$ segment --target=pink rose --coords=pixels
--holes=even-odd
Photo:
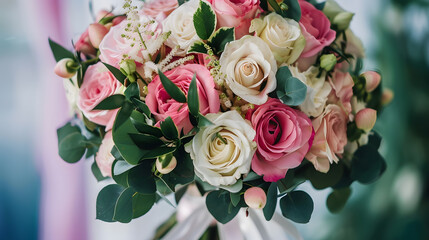
[[[347,143],[347,123],[348,121],[347,116],[343,110],[339,106],[334,104],[330,104],[325,109],[324,113],[312,121],[315,133],[313,144],[306,158],[313,163],[315,169],[321,172],[328,172],[330,167],[330,163],[339,161],[338,156],[344,152],[344,148]]]
[[[134,33],[126,32],[125,29],[130,21],[122,21],[121,23],[115,26],[111,27],[110,31],[104,37],[100,44],[99,48],[100,52],[100,60],[111,65],[119,68],[119,64],[121,60],[127,57],[135,60],[135,61],[143,63],[143,49],[140,45],[140,38],[138,33]],[[161,25],[157,22],[147,25],[148,22],[154,20],[148,17],[143,16],[139,18],[142,26],[140,29],[143,38],[148,44],[162,32]],[[123,34],[130,35],[131,33],[131,38],[123,37]],[[148,32],[154,32],[153,36]],[[148,34],[143,34],[146,32]],[[136,41],[134,39],[135,37]]]
[[[256,135],[255,140],[257,144],[257,150],[252,160],[252,168],[258,175],[264,175],[264,180],[268,182],[275,182],[285,177],[288,169],[294,168],[300,165],[311,146],[313,139],[313,127],[310,119],[305,114],[282,103],[277,99],[271,99],[263,105],[257,107],[254,111],[247,114],[247,118],[251,121],[253,127],[256,131]]]
[[[330,28],[330,22],[323,12],[317,9],[310,3],[304,0],[300,0],[299,3],[301,7],[302,16],[300,20],[300,25],[304,36],[306,40],[306,45],[301,56],[304,58],[311,57],[318,54],[324,47],[328,46],[335,40],[336,36],[336,32]]]
[[[193,77],[194,73],[196,73],[196,77],[199,96],[199,105],[201,114],[214,113],[219,112],[220,104],[218,91],[217,93],[213,79],[208,69],[202,65],[194,64],[187,64],[163,73],[187,95],[189,86]],[[184,133],[188,133],[193,127],[189,119],[188,104],[178,102],[171,98],[164,88],[160,80],[159,76],[156,76],[148,86],[148,94],[146,98],[146,103],[149,108],[155,117],[156,121],[158,121],[156,125],[159,126],[160,122],[170,116],[178,128],[179,132],[183,129]]]
[[[258,15],[260,7],[259,8],[260,0],[208,0],[217,15],[218,27],[235,27],[235,31],[236,39],[239,39],[243,36],[249,34],[249,28],[253,19]]]
[[[142,14],[153,18],[157,20],[158,21],[162,21],[175,9],[179,6],[177,0],[152,0],[144,3],[143,7],[140,12]]]
[[[86,55],[94,55],[96,54],[96,50],[91,43],[89,37],[89,32],[87,28],[84,33],[80,36],[79,40],[75,43],[75,50],[80,52]]]
[[[112,135],[112,131],[108,131],[110,132],[107,132],[103,139],[95,158],[95,160],[100,170],[101,174],[105,177],[107,177],[107,176],[111,177],[111,171],[112,165],[115,159],[115,158],[111,153],[111,151],[114,145],[114,143]]]
[[[84,79],[79,91],[78,107],[88,120],[103,126],[106,126],[106,130],[110,130],[112,127],[118,110],[93,110],[101,101],[110,96],[121,92],[122,86],[108,69],[100,62],[96,64],[89,66],[85,74]]]
[[[337,104],[343,107],[344,111],[350,113],[352,109],[351,103],[351,99],[353,95],[353,89],[354,83],[353,79],[349,73],[347,72],[335,71],[329,79],[329,81],[332,87],[332,91],[328,97],[328,103],[332,103]]]

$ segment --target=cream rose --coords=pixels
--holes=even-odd
[[[265,103],[268,99],[268,94],[276,89],[276,81],[275,74],[277,70],[277,65],[273,55],[268,46],[261,38],[253,36],[245,36],[239,40],[231,42],[226,45],[225,49],[220,58],[221,72],[226,75],[226,83],[235,94],[250,103],[260,105]]]
[[[199,0],[192,0],[185,3],[178,8],[173,11],[163,22],[163,26],[164,32],[171,32],[171,34],[166,41],[166,45],[173,49],[178,45],[180,49],[177,53],[178,56],[184,56],[192,45],[199,40],[199,38],[194,27],[193,20],[193,16],[199,5]]]
[[[319,76],[319,72],[318,68],[312,66],[304,72],[300,72],[297,67],[289,67],[290,70],[293,76],[297,78],[304,83],[307,87],[307,94],[305,99],[303,103],[299,106],[302,112],[304,112],[307,116],[312,117],[317,117],[322,114],[328,99],[328,97],[332,89],[331,85],[326,80],[326,74],[324,73]]]
[[[205,116],[214,124],[200,129],[191,142],[185,146],[185,150],[190,153],[193,162],[196,175],[202,180],[214,186],[223,187],[233,186],[241,176],[248,173],[250,169],[252,158],[256,149],[256,144],[253,140],[256,134],[249,122],[243,119],[237,111],[230,111],[225,113],[209,114]]]
[[[68,79],[63,79],[63,83],[66,94],[66,97],[68,101],[70,110],[70,115],[78,114],[82,114],[81,113],[77,105],[78,101],[79,93],[79,89],[76,76],[72,77],[74,78]]]
[[[250,32],[254,32],[268,44],[273,53],[276,60],[279,65],[283,63],[290,64],[294,63],[298,59],[305,47],[305,39],[297,22],[291,19],[286,19],[275,13],[271,13],[262,19],[258,18],[253,20],[250,28]]]

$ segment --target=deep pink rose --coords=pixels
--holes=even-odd
[[[264,180],[268,182],[275,182],[285,177],[288,169],[294,168],[300,165],[312,145],[313,137],[313,127],[310,119],[305,114],[282,103],[277,99],[270,99],[268,102],[258,107],[253,111],[247,114],[247,118],[251,121],[253,127],[256,131],[256,135],[255,140],[257,144],[257,150],[252,160],[252,168],[258,175],[264,175]]]
[[[328,46],[335,40],[336,36],[336,32],[330,28],[330,22],[323,12],[317,9],[310,3],[304,0],[300,0],[299,3],[301,7],[302,16],[299,22],[304,36],[306,40],[306,45],[301,55],[304,58],[311,57],[318,54],[324,47]]]
[[[325,109],[324,113],[312,121],[315,132],[314,141],[309,153],[307,154],[306,158],[313,163],[315,169],[321,172],[328,172],[331,163],[340,161],[337,155],[341,155],[344,151],[344,148],[347,143],[347,124],[348,120],[347,115],[338,105],[330,104]]]
[[[196,73],[196,77],[199,96],[199,105],[201,114],[214,113],[219,112],[220,105],[219,96],[212,77],[208,69],[202,65],[196,64],[187,64],[163,73],[187,95],[189,86],[193,77],[194,73]],[[148,86],[148,94],[146,98],[146,103],[157,121],[157,126],[159,126],[160,122],[170,116],[180,131],[183,129],[184,133],[188,133],[193,127],[189,119],[188,104],[178,102],[171,98],[162,85],[159,76],[156,76]]]
[[[94,55],[96,54],[96,50],[92,45],[89,38],[89,32],[87,28],[84,33],[80,36],[79,40],[75,43],[75,50],[80,52],[86,55]]]
[[[83,82],[79,91],[79,97],[77,105],[87,119],[93,122],[106,127],[106,131],[110,130],[112,127],[118,110],[92,110],[103,100],[112,95],[120,93],[122,85],[116,79],[110,71],[100,62],[94,65],[89,66],[85,74]]]
[[[354,82],[352,76],[347,72],[343,72],[336,70],[329,79],[329,81],[332,87],[332,91],[328,98],[328,103],[333,103],[342,106],[344,110],[348,113],[350,113],[352,109],[351,104],[351,99],[353,95],[353,90]]]
[[[100,170],[101,174],[105,177],[111,177],[111,171],[112,165],[115,159],[115,158],[111,153],[111,151],[114,145],[114,143],[112,135],[112,131],[108,131],[110,132],[107,132],[103,139],[95,158],[97,164]]]
[[[259,8],[260,0],[207,0],[211,4],[217,16],[217,27],[235,27],[236,39],[240,39],[243,36],[249,34],[249,29],[251,22],[259,13],[260,6]]]
[[[177,0],[152,0],[144,3],[143,7],[139,13],[153,18],[157,20],[158,21],[162,21],[175,9],[179,6]]]
[[[99,47],[100,53],[100,60],[113,66],[118,67],[121,60],[124,59],[124,56],[128,57],[142,63],[143,61],[143,50],[139,43],[140,36],[136,33],[129,33],[124,30],[129,22],[130,21],[122,21],[119,25],[113,26],[101,42]],[[161,24],[155,21],[155,23],[148,25],[144,25],[153,20],[153,19],[145,16],[141,16],[140,21],[141,25],[140,32],[142,33],[142,37],[148,44],[162,32]],[[124,34],[132,34],[132,38],[129,39],[122,36]],[[154,32],[154,35],[151,34],[147,31]],[[135,37],[136,41],[133,40]],[[146,32],[148,34],[143,34]]]

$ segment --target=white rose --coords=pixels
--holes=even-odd
[[[190,155],[193,160],[196,175],[202,180],[214,186],[221,187],[227,187],[235,184],[243,174],[247,174],[250,170],[251,161],[256,149],[256,144],[253,140],[256,133],[248,121],[244,120],[238,112],[234,111],[229,111],[224,113],[208,114],[205,116],[214,124],[200,129],[191,142],[186,145],[185,149]]]
[[[300,72],[297,67],[290,67],[289,68],[293,76],[297,78],[304,83],[307,87],[307,94],[305,99],[303,103],[299,106],[301,110],[307,115],[311,117],[317,117],[322,114],[325,107],[330,93],[332,89],[331,85],[326,80],[326,74],[322,73],[318,78],[319,72],[318,68],[312,66],[304,72]]]
[[[199,38],[194,27],[193,20],[193,16],[199,5],[199,0],[192,0],[185,3],[178,8],[173,11],[163,22],[163,26],[164,32],[171,32],[171,34],[166,41],[166,45],[172,48],[179,46],[180,48],[176,55],[180,56],[184,56],[192,45],[199,40]]]
[[[77,103],[79,95],[79,88],[77,83],[77,79],[76,74],[73,78],[69,79],[63,79],[63,85],[66,93],[66,97],[68,101],[69,104],[70,114],[73,115],[77,113],[77,114],[81,114],[81,113],[77,105]]]
[[[276,89],[276,80],[275,76],[277,69],[277,65],[273,55],[269,47],[261,38],[253,36],[246,36],[238,40],[234,41],[227,44],[220,58],[221,72],[226,75],[226,83],[233,92],[240,97],[250,103],[260,105],[264,103],[268,100],[268,94]]]
[[[110,132],[107,132],[103,139],[95,158],[97,164],[100,170],[102,175],[105,177],[110,176],[111,178],[111,171],[112,165],[115,159],[115,158],[111,153],[111,151],[114,145],[114,143],[112,135],[112,131],[108,131]]]
[[[273,12],[262,19],[259,18],[252,20],[251,26],[249,30],[250,32],[254,32],[268,44],[273,53],[276,60],[280,66],[282,63],[291,64],[297,60],[304,49],[305,45],[305,39],[301,32],[301,28],[297,22],[291,19],[286,19],[279,15]]]

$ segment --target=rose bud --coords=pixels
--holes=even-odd
[[[175,157],[171,154],[167,154],[157,158],[156,163],[156,169],[162,174],[167,174],[174,170],[177,165],[177,161]],[[169,161],[168,165],[165,167],[163,167],[163,162],[165,161]]]
[[[331,71],[335,66],[337,63],[337,59],[335,55],[333,54],[325,54],[321,56],[320,61],[320,67],[327,71]]]
[[[120,62],[120,68],[123,74],[124,73],[126,75],[130,75],[135,73],[136,71],[136,65],[134,60],[132,59],[125,59]]]
[[[112,13],[106,10],[102,10],[100,11],[99,11],[96,17],[96,22],[98,23],[104,18],[115,16]]]
[[[55,74],[63,78],[69,78],[73,77],[76,73],[79,66],[78,64],[73,61],[75,60],[68,58],[64,58],[66,59],[61,59],[56,65],[54,69]]]
[[[371,92],[375,90],[378,86],[380,84],[381,78],[380,74],[374,71],[368,71],[362,74],[361,73],[361,77],[365,78],[366,83],[365,87],[367,92]]]
[[[369,132],[374,126],[376,122],[377,118],[377,111],[373,109],[369,108],[364,108],[357,113],[355,117],[355,121],[358,128],[364,130],[365,132]]]
[[[94,55],[96,54],[96,50],[95,49],[92,45],[89,39],[89,35],[88,28],[81,36],[75,45],[75,50],[82,53],[86,55]]]
[[[88,29],[89,37],[92,46],[98,49],[100,44],[104,37],[108,32],[108,30],[104,25],[97,23],[93,23],[92,25],[91,23]]]
[[[394,94],[392,90],[387,88],[383,90],[381,103],[382,103],[383,106],[385,106],[389,104],[393,99],[394,98]]]
[[[244,199],[247,205],[251,208],[257,209],[261,209],[265,207],[267,199],[266,200],[266,195],[264,191],[264,190],[259,187],[252,187],[248,189],[247,189],[244,194]]]

